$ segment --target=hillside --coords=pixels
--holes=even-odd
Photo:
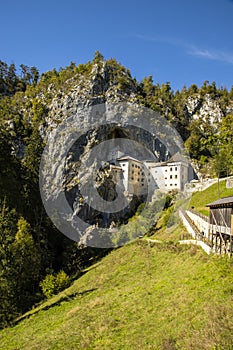
[[[209,209],[205,206],[208,204],[217,200],[219,197],[222,198],[229,196],[233,196],[233,188],[226,188],[226,180],[222,181],[220,181],[219,184],[217,183],[213,185],[206,189],[206,190],[194,193],[189,203],[189,208],[194,207],[194,209],[207,216],[209,215]]]
[[[99,144],[113,140],[113,145],[117,139],[126,140],[123,151],[130,154],[129,144],[134,145],[136,141],[140,147],[155,154],[159,161],[163,161],[178,151],[171,148],[171,140],[179,139],[179,143],[186,146],[197,174],[202,177],[213,176],[225,176],[233,172],[233,88],[229,90],[206,81],[199,87],[193,85],[174,92],[170,83],[159,84],[153,81],[151,75],[138,82],[129,71],[113,58],[105,60],[100,52],[96,52],[91,62],[76,64],[72,62],[66,67],[40,74],[37,68],[20,65],[21,72],[17,72],[17,66],[0,61],[0,319],[0,327],[5,327],[14,319],[29,310],[44,298],[40,284],[48,278],[54,279],[61,270],[65,281],[71,279],[110,251],[113,243],[106,235],[102,246],[109,249],[99,249],[98,240],[92,233],[95,228],[117,227],[122,226],[122,236],[117,237],[117,242],[124,238],[132,237],[139,231],[136,220],[132,219],[142,199],[138,200],[137,196],[129,197],[126,207],[108,214],[100,209],[100,198],[116,198],[115,185],[104,165],[97,162],[106,162],[106,153],[100,151]],[[54,215],[54,201],[61,196],[65,200],[65,229],[71,215],[73,220],[80,219],[84,222],[85,233],[80,244],[68,238],[77,238],[77,227],[69,226],[64,236],[49,218],[60,216]],[[46,180],[43,189],[50,202],[51,215],[47,215],[39,188],[39,169],[42,155],[46,148],[50,148],[53,159],[42,172]],[[153,224],[157,219],[148,212],[144,212],[145,216],[141,215],[140,225],[146,228],[150,219]],[[87,192],[81,190],[84,184],[98,186],[98,201],[92,201],[93,192],[87,185]],[[66,143],[68,134],[59,131],[69,122],[69,143]],[[105,124],[104,119],[112,114],[111,123]],[[121,106],[131,106],[133,114],[125,110]],[[53,136],[57,131],[61,138],[54,140]],[[152,129],[148,123],[148,116],[153,120]],[[139,112],[147,108],[147,112],[140,116]],[[83,131],[75,142],[73,138]],[[132,218],[130,228],[125,228]],[[98,159],[98,153],[102,155],[104,159]],[[68,150],[62,149],[69,144]],[[101,104],[101,110],[95,108]],[[164,120],[161,124],[160,114]],[[96,170],[98,176],[93,176]],[[120,109],[113,109],[118,105]],[[85,113],[92,111],[99,113]],[[87,193],[91,194],[87,200]]]
[[[134,243],[123,247],[112,252],[99,263],[86,270],[83,276],[74,282],[71,287],[31,311],[16,326],[0,331],[0,348],[5,350],[16,349],[110,349],[114,350],[119,349],[193,349],[197,350],[214,349],[233,349],[233,318],[232,299],[233,265],[229,260],[213,256],[209,257],[195,247],[178,246],[172,243],[151,246],[145,241],[139,240]]]
[[[161,243],[148,242],[146,237],[112,251],[99,262],[84,270],[81,276],[72,283],[70,287],[59,294],[43,302],[21,317],[10,327],[0,331],[0,349],[8,350],[13,349],[107,349],[148,349],[173,350],[177,349],[224,350],[233,349],[233,315],[232,302],[233,260],[226,257],[208,256],[197,246],[182,246],[176,243],[181,234],[186,232],[180,225],[165,229],[167,220],[171,212],[171,206],[162,215],[155,228],[155,233],[149,238],[162,240]],[[217,199],[218,193],[216,183],[204,191],[194,193],[190,202],[197,209],[202,209],[207,202]],[[232,189],[225,190],[225,180],[220,183],[220,195],[232,195]]]

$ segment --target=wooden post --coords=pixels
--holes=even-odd
[[[230,256],[232,256],[233,244],[233,215],[231,215],[231,224],[230,239],[230,245],[229,243],[230,249],[229,247],[230,251]]]

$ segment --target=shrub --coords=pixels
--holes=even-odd
[[[58,293],[67,287],[68,287],[70,282],[70,278],[68,276],[64,271],[61,271],[54,275],[53,274],[49,274],[40,282],[40,286],[44,295],[48,298]]]

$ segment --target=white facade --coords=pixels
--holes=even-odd
[[[169,162],[169,161],[165,163],[158,163],[151,167],[150,171],[159,188],[162,190],[167,191],[175,189],[180,190],[184,190],[184,186],[188,181],[188,163],[182,162],[184,161],[176,162]]]
[[[166,162],[142,161],[136,159],[129,156],[125,156],[117,159],[117,165],[110,165],[111,171],[113,178],[116,183],[122,182],[125,190],[125,195],[129,196],[134,194],[140,196],[148,193],[148,189],[152,193],[156,188],[165,192],[176,189],[180,191],[184,191],[184,185],[189,181],[188,174],[189,165],[185,158],[176,153],[171,159]]]

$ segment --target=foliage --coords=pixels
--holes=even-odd
[[[44,128],[48,114],[48,107],[55,96],[59,98],[72,90],[74,86],[93,79],[91,74],[95,66],[100,74],[103,67],[107,70],[106,78],[109,84],[124,95],[137,91],[137,102],[161,113],[180,132],[192,158],[204,169],[205,165],[214,175],[223,176],[233,172],[233,129],[233,116],[227,113],[227,107],[231,105],[233,100],[233,89],[218,88],[215,83],[204,82],[200,89],[194,84],[179,91],[173,91],[170,82],[159,84],[153,81],[152,76],[145,77],[140,83],[131,77],[130,71],[123,66],[114,58],[105,61],[101,53],[97,51],[92,62],[76,65],[73,61],[66,67],[45,72],[40,75],[38,69],[21,64],[18,70],[15,65],[0,61],[0,254],[0,323],[3,327],[16,316],[27,310],[41,298],[39,282],[48,279],[47,284],[53,284],[47,289],[57,293],[66,278],[63,274],[58,278],[57,271],[64,271],[71,276],[78,275],[84,268],[110,251],[87,248],[82,249],[58,232],[46,215],[40,196],[38,178],[40,159],[44,146],[44,141],[41,136],[41,132]],[[142,206],[127,225],[123,225],[115,243],[119,245],[146,233],[148,228],[154,227],[158,219],[157,208],[148,207],[141,216]],[[190,97],[197,97],[202,101],[207,95],[217,100],[225,115],[214,130],[208,120],[196,120],[189,115],[187,108],[187,101]],[[172,198],[166,197],[164,220],[170,223]],[[173,342],[172,337],[160,344],[169,344]],[[54,270],[53,276],[47,273]]]
[[[1,206],[0,223],[0,291],[1,289],[0,298],[1,303],[0,321],[0,325],[4,325],[17,315],[29,309],[35,300],[35,296],[34,294],[37,288],[40,269],[40,259],[38,250],[30,233],[31,229],[27,221],[22,217],[17,220],[17,215],[15,210],[9,210],[4,201]]]
[[[191,209],[192,207],[196,210],[207,216],[209,215],[209,209],[205,206],[208,204],[218,199],[220,193],[220,197],[223,198],[229,196],[233,196],[233,189],[231,188],[227,189],[226,186],[226,180],[223,180],[218,183],[216,183],[209,187],[203,191],[199,191],[194,193],[193,194],[190,201],[189,206]]]
[[[35,67],[29,67],[22,64],[20,65],[21,71],[21,75],[17,74],[17,72],[16,68],[14,64],[10,64],[8,67],[8,64],[0,60],[0,97],[3,96],[9,96],[13,95],[18,91],[25,91],[26,89],[27,84],[31,84],[36,85],[39,79],[39,72],[37,68]]]
[[[66,273],[63,271],[61,271],[54,275],[52,274],[48,274],[43,281],[40,282],[40,286],[42,290],[44,295],[48,298],[58,293],[64,289],[67,288],[70,282],[70,280]]]

